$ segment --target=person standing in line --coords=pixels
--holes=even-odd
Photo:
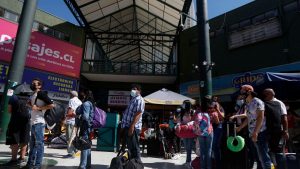
[[[75,158],[76,151],[73,145],[71,144],[70,143],[74,127],[75,123],[75,118],[76,114],[75,110],[78,109],[76,108],[82,104],[81,100],[78,99],[78,95],[77,91],[71,91],[70,93],[70,97],[71,99],[69,100],[68,107],[66,115],[66,138],[68,143],[67,152],[68,153],[67,157],[74,158]]]
[[[213,129],[211,121],[210,114],[213,113],[214,109],[215,109],[215,105],[212,105],[211,102],[208,102],[201,106],[201,110],[197,112],[194,122],[195,128],[195,132],[198,136],[199,146],[200,144],[200,165],[199,165],[201,169],[211,169],[212,167],[211,159],[212,153],[212,147],[214,134],[213,133]]]
[[[268,138],[270,138],[268,140],[272,161],[276,169],[277,167],[277,161],[275,155],[275,154],[284,152],[285,151],[285,147],[284,142],[285,142],[289,139],[288,128],[287,111],[286,107],[283,102],[275,98],[275,93],[273,89],[269,88],[268,88],[263,91],[263,93],[265,104],[265,113]],[[283,140],[282,143],[280,143],[282,139]]]
[[[246,102],[246,107],[245,105],[247,117],[243,123],[238,127],[236,129],[237,132],[241,131],[241,129],[242,129],[248,125],[248,128],[250,140],[250,149],[257,162],[257,168],[260,169],[271,169],[271,161],[270,157],[268,153],[268,145],[266,135],[266,121],[264,117],[264,113],[265,107],[263,101],[256,97],[257,94],[254,91],[253,87],[250,85],[243,85],[242,87],[241,85],[240,93],[245,96],[244,97]]]
[[[212,147],[214,156],[216,169],[221,169],[222,165],[221,152],[221,144],[223,132],[224,111],[224,109],[223,108],[218,101],[218,97],[214,96],[212,102],[212,105],[210,105],[214,107],[210,109],[211,112],[209,113],[211,120],[213,128],[213,143]]]
[[[192,109],[192,105],[190,101],[188,100],[184,100],[182,105],[181,106],[180,114],[177,122],[178,122],[175,128],[176,132],[180,132],[181,128],[181,125],[192,125],[193,123],[194,114],[194,110]],[[192,151],[194,144],[194,138],[182,138],[186,152],[186,161],[184,164],[185,167],[190,168],[191,168],[191,157]]]
[[[121,123],[121,127],[124,131],[124,136],[126,141],[127,147],[131,154],[132,158],[134,158],[141,162],[141,157],[140,153],[139,140],[138,136],[139,136],[142,126],[142,116],[144,112],[145,107],[145,103],[143,98],[141,95],[141,86],[137,84],[133,84],[131,90],[131,98],[130,102],[125,111],[123,114],[122,122]]]
[[[30,138],[30,115],[29,108],[26,104],[27,101],[19,96],[14,95],[10,97],[8,107],[8,112],[11,113],[11,117],[9,122],[7,131],[6,136],[6,145],[10,145],[12,156],[10,161],[6,163],[1,165],[2,166],[6,166],[6,167],[19,165],[21,167],[25,165],[26,165],[25,158],[26,151]],[[20,150],[20,155],[19,159],[17,159],[18,151],[19,148]],[[25,97],[27,96],[22,96]]]
[[[26,167],[26,168],[30,167],[28,168],[40,169],[42,165],[42,162],[44,154],[44,142],[45,122],[44,115],[45,111],[54,107],[53,101],[48,97],[47,92],[43,91],[42,92],[43,81],[38,78],[34,78],[32,81],[31,88],[34,92],[30,99],[31,110],[31,132],[30,149],[28,161]]]
[[[81,92],[80,94],[83,101],[82,105],[80,106],[79,110],[76,110],[76,116],[80,118],[76,122],[76,126],[78,130],[79,128],[79,136],[80,136],[87,141],[91,142],[90,134],[92,131],[92,124],[94,108],[94,99],[92,91],[88,90],[87,90],[83,93]],[[82,169],[91,168],[91,147],[84,150],[81,150],[80,161],[80,163],[79,168]]]

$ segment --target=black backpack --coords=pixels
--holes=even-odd
[[[274,131],[280,131],[281,129],[281,106],[279,102],[275,101],[265,101],[265,111],[266,125],[267,129],[269,132]]]
[[[27,99],[26,99],[22,97],[17,96],[18,99],[17,104],[18,108],[17,106],[17,112],[19,115],[19,117],[26,119],[30,119],[31,117],[30,110],[28,106],[27,105]]]

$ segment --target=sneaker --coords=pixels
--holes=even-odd
[[[10,166],[17,166],[18,165],[18,161],[16,160],[11,160],[8,162],[0,165],[3,166],[7,166],[5,167]]]
[[[81,152],[79,151],[78,150],[75,154],[74,153],[75,157],[80,157]]]
[[[178,160],[176,159],[180,158],[180,155],[175,153],[174,155],[173,153],[171,158],[174,160]]]
[[[25,159],[20,159],[19,157],[18,161],[18,165],[21,167],[27,166],[25,165],[27,164]]]
[[[75,155],[71,154],[67,154],[67,156],[66,154],[64,158],[71,158],[71,159],[75,158]]]

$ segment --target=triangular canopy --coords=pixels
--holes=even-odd
[[[184,100],[190,100],[192,104],[195,104],[195,100],[180,94],[174,92],[164,88],[162,89],[144,97],[145,102],[148,103],[152,104],[167,105],[180,105],[182,104]]]

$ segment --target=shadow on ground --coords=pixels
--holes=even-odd
[[[173,164],[175,163],[167,162],[155,162],[153,163],[144,163],[144,167],[152,168],[156,169],[163,168],[173,169],[171,168],[178,168],[178,165]],[[181,167],[184,168],[184,166]]]

